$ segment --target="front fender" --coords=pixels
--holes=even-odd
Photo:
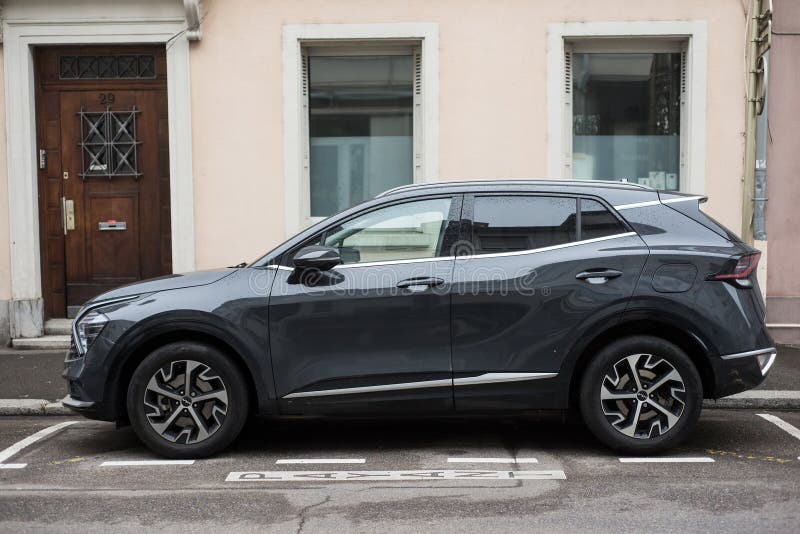
[[[125,385],[139,362],[158,346],[182,339],[193,339],[210,342],[232,352],[249,376],[257,401],[259,414],[274,413],[276,409],[274,384],[268,350],[266,301],[263,308],[251,309],[243,319],[236,313],[237,320],[232,320],[215,310],[211,312],[192,310],[174,310],[153,315],[133,324],[113,343],[107,361],[111,364],[107,376],[106,389],[109,400],[113,399],[118,407],[121,401],[124,408]]]

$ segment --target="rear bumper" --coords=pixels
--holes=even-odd
[[[709,396],[716,399],[744,391],[758,386],[764,381],[777,356],[777,350],[772,347],[724,355],[710,359],[715,377],[715,389]]]

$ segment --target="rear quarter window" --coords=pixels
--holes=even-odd
[[[618,218],[599,202],[595,200],[580,198],[581,228],[580,240],[599,238],[623,233],[627,231],[625,227]]]

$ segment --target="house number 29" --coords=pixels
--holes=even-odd
[[[113,104],[115,100],[115,95],[112,93],[100,93],[99,96],[99,100],[101,104]]]

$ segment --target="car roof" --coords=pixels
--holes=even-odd
[[[539,191],[552,191],[561,189],[574,192],[576,188],[595,189],[596,193],[602,195],[602,190],[620,190],[646,192],[655,193],[655,189],[634,183],[619,181],[587,180],[560,180],[538,179],[493,179],[491,180],[479,180],[447,181],[411,184],[396,187],[379,194],[376,198],[411,192],[419,193],[434,192],[462,192],[466,190],[487,191],[498,190],[521,189]]]

